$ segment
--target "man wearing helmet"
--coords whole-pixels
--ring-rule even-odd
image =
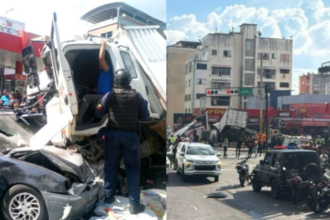
[[[123,154],[127,176],[129,198],[130,204],[130,212],[133,214],[143,212],[145,207],[140,202],[140,190],[139,186],[140,168],[140,140],[138,134],[139,127],[138,120],[148,120],[150,115],[148,108],[148,102],[143,98],[141,94],[132,89],[130,85],[131,81],[131,75],[126,69],[118,69],[114,75],[114,87],[113,91],[107,93],[101,100],[97,106],[96,111],[96,117],[102,117],[107,113],[109,116],[107,127],[100,129],[98,135],[100,140],[105,146],[104,150],[105,160],[104,168],[105,176],[105,203],[110,204],[115,201],[115,197],[117,180],[117,175],[119,167],[121,154]]]

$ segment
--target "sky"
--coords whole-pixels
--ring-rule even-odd
[[[232,0],[228,1],[214,0],[207,0],[203,1],[197,0],[167,0],[167,29],[166,33],[169,45],[181,40],[197,40],[203,37],[209,33],[220,32],[227,33],[233,26],[238,32],[240,24],[245,23],[256,23],[259,31],[261,31],[263,37],[288,38],[292,36],[294,48],[293,49],[293,86],[294,94],[298,94],[299,76],[310,71],[315,73],[322,63],[330,60],[330,1],[326,0],[279,0],[275,1],[259,0]]]
[[[41,35],[50,35],[53,12],[57,12],[58,25],[61,41],[73,39],[77,35],[81,35],[87,33],[88,24],[80,19],[85,13],[99,6],[114,2],[124,2],[158,19],[162,21],[166,22],[166,0],[125,0],[119,1],[107,0],[68,0],[64,1],[44,0],[33,0],[29,1],[23,0],[11,0],[7,1],[1,0],[0,16],[5,16],[5,13],[11,9],[14,9],[7,14],[7,18],[19,21],[25,23],[25,31]]]

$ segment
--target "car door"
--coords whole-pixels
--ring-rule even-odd
[[[177,150],[175,156],[176,161],[180,160],[179,159],[179,155],[183,144],[181,143],[179,143],[177,147]]]
[[[267,183],[268,183],[269,175],[269,171],[271,163],[272,153],[267,152],[265,156],[263,162],[263,166],[262,164],[260,168],[261,172],[261,176],[258,176],[262,182]]]
[[[63,53],[58,29],[56,12],[53,15],[52,27],[51,32],[50,41],[48,44],[49,49],[50,47],[51,53],[52,67],[57,90],[59,91],[59,96],[61,104],[62,109],[69,107],[73,116],[78,115],[78,110],[77,99],[71,71],[69,64],[66,58]]]

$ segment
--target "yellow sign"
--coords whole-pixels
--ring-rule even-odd
[[[208,114],[219,115],[223,115],[226,111],[226,109],[207,109]]]

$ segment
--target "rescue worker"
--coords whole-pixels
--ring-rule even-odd
[[[130,205],[130,214],[136,214],[144,211],[145,207],[140,202],[140,190],[139,183],[141,162],[140,159],[140,139],[138,135],[139,126],[138,121],[141,120],[148,120],[150,116],[150,112],[148,110],[148,102],[143,98],[141,94],[132,89],[130,85],[131,81],[131,75],[126,69],[120,69],[115,72],[114,77],[114,90],[106,94],[97,105],[96,112],[96,117],[102,117],[106,114],[109,114],[109,120],[106,128],[102,128],[98,133],[99,140],[105,145],[104,153],[105,159],[104,169],[105,175],[105,204],[112,204],[115,200],[116,187],[118,170],[120,164],[121,154],[124,156],[125,168],[127,175],[128,190]]]
[[[176,138],[172,135],[171,134],[170,141],[173,145],[174,144],[176,140]]]

